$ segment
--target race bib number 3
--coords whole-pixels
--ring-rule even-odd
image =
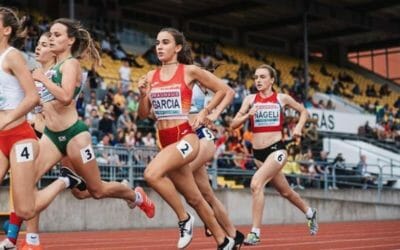
[[[82,160],[84,164],[85,164],[90,161],[94,159],[95,159],[95,155],[92,147],[90,146],[92,145],[88,145],[88,146],[80,150]]]
[[[21,143],[23,144],[18,144],[15,146],[16,160],[19,163],[31,161],[34,159],[34,156],[32,143]]]
[[[186,158],[193,150],[192,146],[186,141],[185,140],[181,140],[177,145],[176,147],[183,157],[184,158]]]

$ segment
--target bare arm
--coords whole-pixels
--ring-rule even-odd
[[[191,82],[195,80],[200,81],[201,85],[209,89],[215,93],[213,97],[207,105],[198,115],[195,122],[194,122],[193,126],[196,127],[203,122],[207,115],[208,115],[221,103],[224,98],[226,93],[227,87],[222,81],[222,80],[217,77],[211,73],[204,70],[194,65],[188,65],[184,67],[186,67],[186,72],[188,73],[189,81],[187,82]],[[219,112],[222,112],[223,108],[222,110]]]
[[[32,77],[25,60],[20,52],[16,50],[12,50],[8,55],[7,53],[5,60],[9,69],[12,73],[18,80],[19,83],[25,94],[25,96],[22,101],[18,106],[18,107],[8,114],[3,124],[4,127],[16,120],[24,116],[36,106],[39,102],[39,97]]]
[[[223,101],[220,101],[212,112],[208,117],[210,120],[215,121],[229,104],[232,102],[235,93],[234,90],[224,83],[218,78],[216,78],[220,81],[215,82],[216,85],[223,90],[225,94],[222,100]],[[210,74],[210,78],[212,79],[215,77],[211,72],[204,70],[206,74]],[[203,85],[201,82],[199,83]]]
[[[255,110],[253,109],[252,108],[250,113],[249,111],[251,106],[251,101],[254,97],[254,95],[248,95],[244,100],[241,107],[238,112],[235,116],[231,123],[230,127],[233,129],[235,129],[242,125],[248,118],[249,120],[250,115],[254,115]]]
[[[142,119],[146,118],[150,115],[151,111],[151,105],[149,97],[151,81],[151,78],[154,73],[154,70],[148,73],[148,74],[141,77],[138,82],[138,87],[140,94],[138,110],[138,115],[140,119]]]
[[[299,121],[298,122],[294,129],[293,134],[295,136],[301,136],[302,134],[302,132],[301,132],[307,119],[309,115],[308,112],[303,105],[297,102],[290,96],[286,94],[279,94],[279,96],[285,106],[287,105],[288,106],[294,109],[300,113]]]
[[[61,86],[56,85],[52,80],[47,78],[44,74],[42,69],[37,69],[33,72],[33,76],[35,80],[42,82],[52,95],[64,105],[68,105],[72,102],[75,88],[77,86],[76,83],[79,82],[80,84],[81,71],[80,64],[78,60],[74,59],[68,59],[62,66],[62,79]]]

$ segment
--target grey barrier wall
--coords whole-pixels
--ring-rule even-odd
[[[153,219],[149,219],[137,208],[130,210],[124,201],[113,199],[96,200],[92,199],[82,200],[75,199],[69,192],[65,192],[58,196],[54,202],[42,213],[40,227],[41,231],[70,231],[93,230],[114,230],[140,228],[152,228],[177,227],[177,218],[170,208],[154,191],[147,189],[151,198],[156,202],[156,215]],[[374,202],[375,190],[342,190],[332,191],[327,194],[321,190],[305,190],[298,193],[312,205],[318,209],[319,220],[323,222],[336,221],[381,220],[400,219],[400,191],[382,191],[380,202]],[[277,224],[306,223],[305,216],[300,211],[271,189],[266,189],[266,203],[263,220],[263,224]],[[238,190],[220,189],[215,192],[219,198],[226,207],[234,223],[238,225],[251,225],[251,194],[249,189]],[[0,211],[8,211],[8,189],[3,187],[0,191]],[[195,225],[202,225],[197,215]],[[304,231],[308,232],[305,224]]]

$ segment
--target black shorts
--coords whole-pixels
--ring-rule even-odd
[[[263,149],[253,149],[253,154],[254,158],[262,162],[263,162],[267,159],[269,155],[276,151],[281,150],[286,150],[285,143],[281,141],[279,141]]]

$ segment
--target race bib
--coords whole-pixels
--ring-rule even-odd
[[[175,86],[165,87],[153,88],[150,95],[151,101],[155,116],[158,118],[168,117],[175,116],[180,116],[182,113],[182,109],[181,96],[180,85],[173,85]]]
[[[55,99],[55,98],[43,84],[39,82],[35,82],[36,87],[40,98],[41,100],[41,102],[45,103],[51,101]]]
[[[183,158],[186,158],[193,150],[192,146],[189,144],[190,143],[184,140],[181,140],[176,146],[178,150],[181,154]]]
[[[275,103],[257,103],[253,105],[257,108],[257,110],[254,116],[254,127],[263,127],[278,126],[280,123],[280,115],[281,109],[279,104]]]

